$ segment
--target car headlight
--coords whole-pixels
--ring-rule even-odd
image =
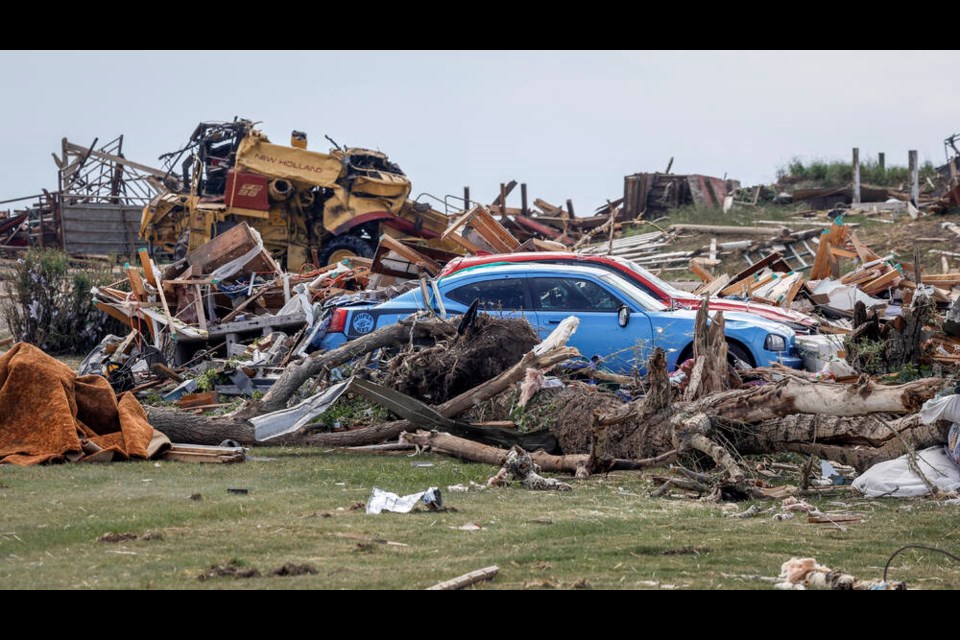
[[[768,334],[765,340],[764,348],[769,351],[782,352],[787,350],[786,341],[784,337],[776,334]]]

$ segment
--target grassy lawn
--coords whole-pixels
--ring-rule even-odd
[[[410,458],[320,452],[312,449],[254,449],[254,460],[238,465],[196,465],[168,462],[63,465],[31,468],[0,467],[0,589],[70,588],[419,588],[495,563],[501,574],[478,588],[556,587],[633,588],[771,588],[756,576],[773,577],[790,556],[814,556],[823,564],[866,578],[879,577],[887,557],[901,544],[920,542],[956,551],[960,546],[959,508],[928,501],[869,501],[856,497],[814,500],[824,510],[847,508],[865,516],[843,532],[832,526],[807,524],[805,519],[774,521],[769,514],[746,520],[727,518],[723,507],[694,501],[649,498],[651,486],[640,474],[623,473],[577,482],[570,493],[540,493],[512,487],[465,494],[445,492],[447,485],[484,481],[495,469],[431,455]],[[371,516],[350,507],[365,501],[375,485],[401,494],[439,485],[452,511]],[[896,558],[891,575],[915,588],[960,588],[960,566],[940,555],[909,551]],[[261,570],[265,577],[197,579],[209,566],[230,563]],[[271,570],[286,563],[311,564],[318,573],[292,577],[268,577]],[[108,532],[161,536],[113,543],[96,541]],[[248,488],[247,495],[228,493],[227,488]],[[471,523],[483,529],[460,530]]]

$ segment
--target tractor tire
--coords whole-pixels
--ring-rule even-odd
[[[320,267],[339,262],[351,256],[356,256],[366,258],[373,258],[376,249],[368,242],[358,237],[350,235],[334,237],[325,242],[319,254],[318,259]]]

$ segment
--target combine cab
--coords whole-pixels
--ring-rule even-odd
[[[380,235],[434,239],[436,245],[447,224],[447,216],[409,200],[411,184],[398,166],[381,153],[365,149],[336,147],[327,154],[307,150],[305,134],[294,130],[290,146],[273,144],[246,119],[227,123],[200,123],[184,149],[162,156],[169,174],[164,182],[168,190],[153,199],[143,210],[140,234],[150,245],[152,252],[178,258],[244,219],[259,231],[267,249],[293,271],[305,263],[330,264],[352,255],[372,258]]]

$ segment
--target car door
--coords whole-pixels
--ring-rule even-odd
[[[586,359],[599,360],[606,369],[629,375],[636,365],[641,372],[653,347],[652,325],[646,313],[629,303],[613,290],[585,276],[559,276],[533,277],[528,280],[533,306],[536,313],[540,335],[545,338],[564,318],[572,315],[579,318],[580,325],[568,344],[577,348]],[[620,326],[619,311],[623,305],[632,311],[625,326]]]
[[[444,298],[450,302],[447,310],[451,313],[463,313],[475,300],[479,300],[479,309],[484,312],[507,317],[522,317],[528,320],[532,325],[536,325],[536,315],[532,312],[528,293],[523,279],[515,276],[499,276],[494,279],[485,279],[480,274],[464,283],[458,282],[454,288],[442,291]]]

